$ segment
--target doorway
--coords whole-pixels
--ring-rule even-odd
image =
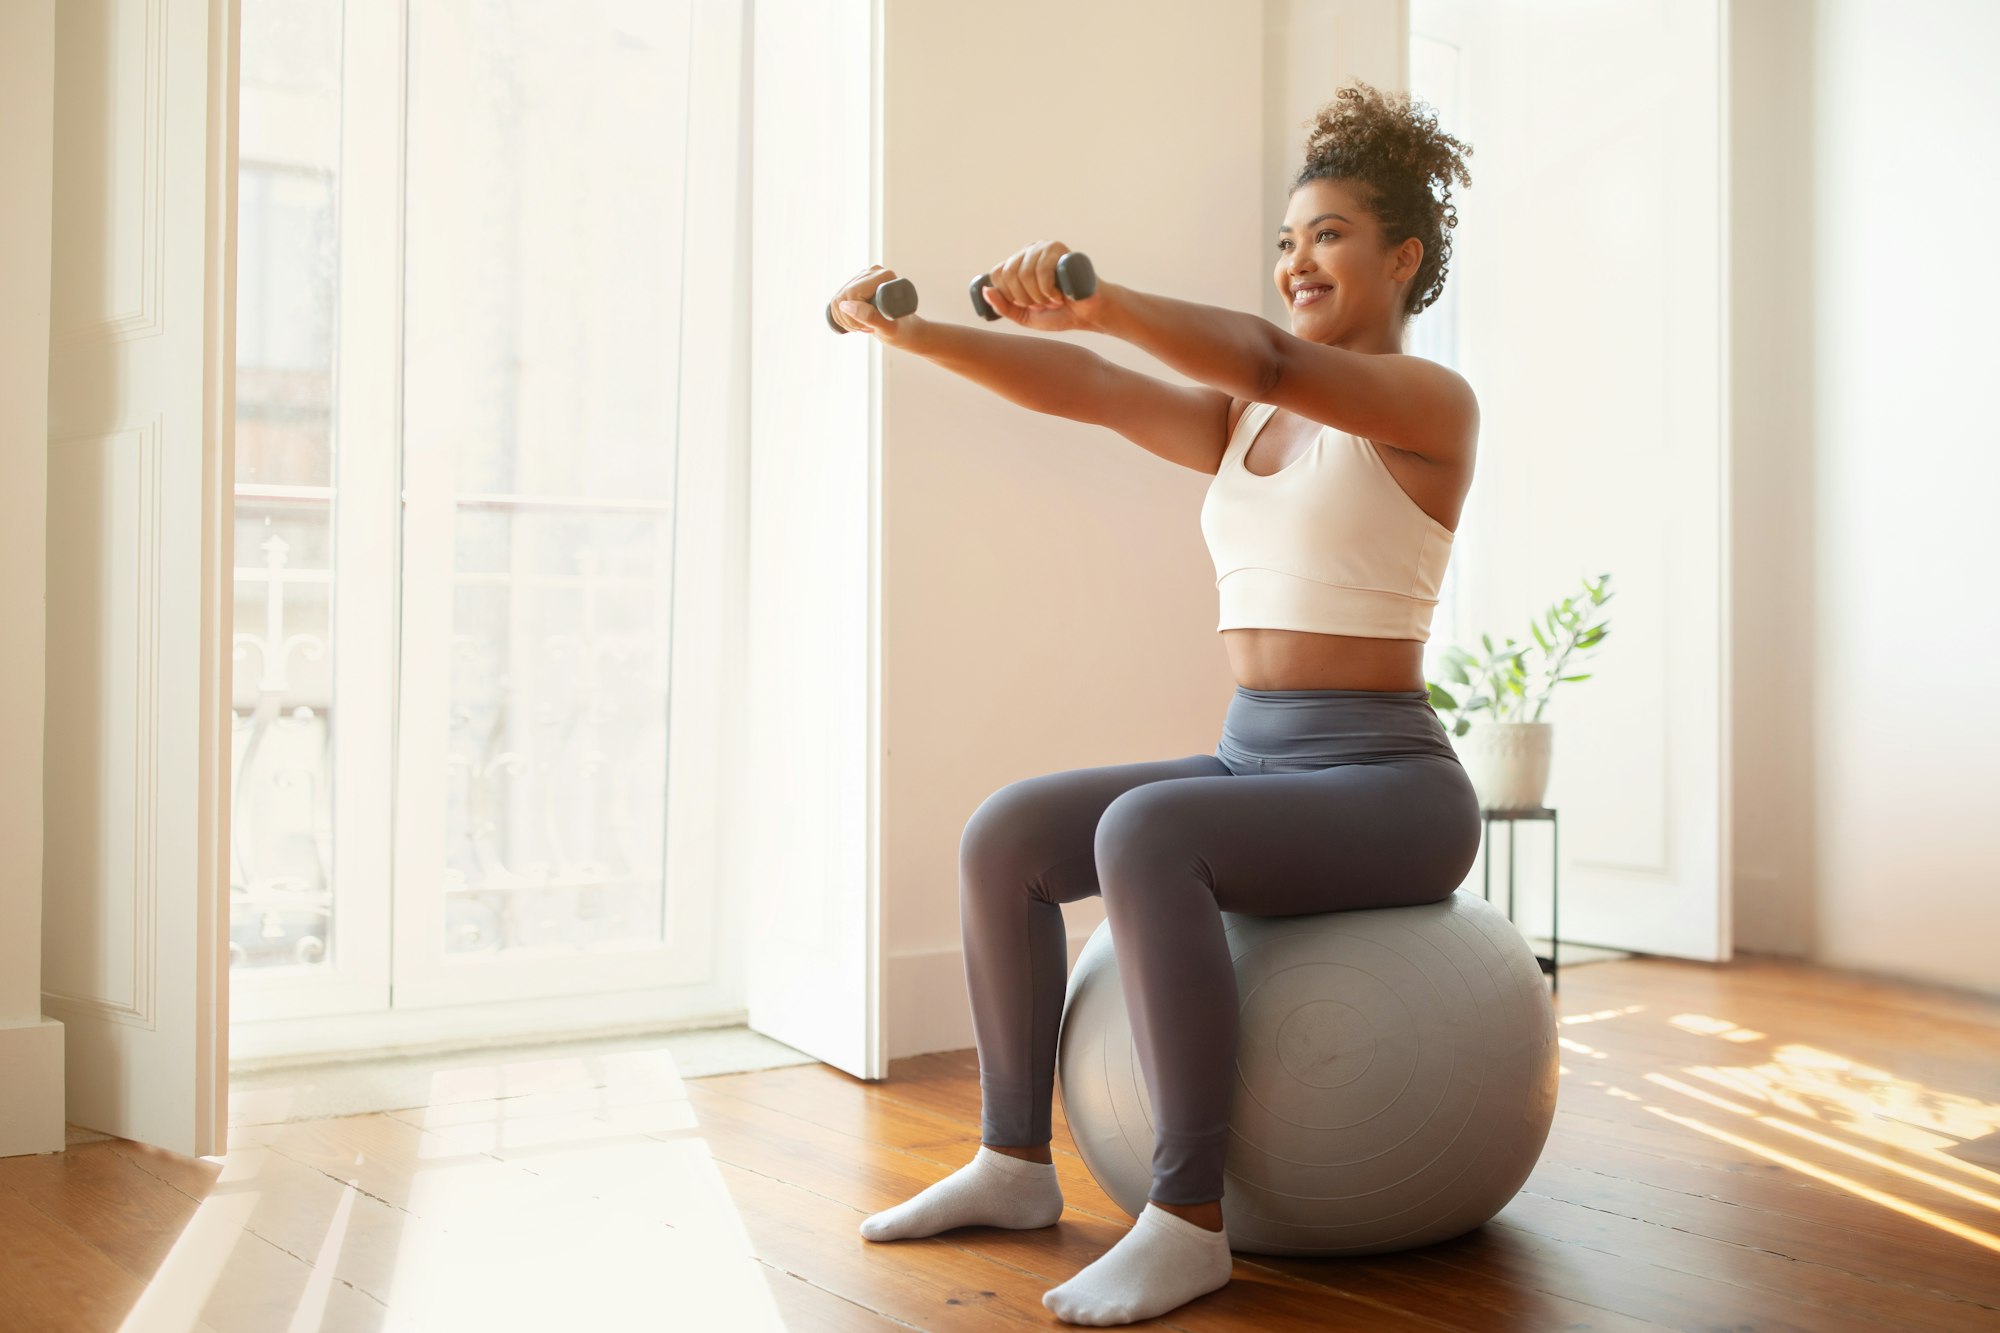
[[[675,550],[695,494],[681,484],[682,270],[695,32],[691,4],[553,6],[465,0],[379,5],[326,0],[243,0],[241,40],[230,957],[233,1054],[253,1058],[717,1016],[709,880],[673,871],[701,860],[710,794],[669,779],[700,764],[675,745],[675,649],[677,593],[690,576]]]

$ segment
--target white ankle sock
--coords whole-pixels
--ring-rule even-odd
[[[1228,1283],[1232,1272],[1232,1258],[1225,1232],[1207,1229],[1156,1206],[1149,1199],[1131,1230],[1113,1247],[1066,1282],[1044,1293],[1043,1304],[1065,1322],[1095,1325],[1122,1324],[1155,1317]]]
[[[982,1144],[971,1162],[901,1204],[870,1216],[860,1223],[861,1235],[873,1241],[929,1236],[946,1229],[966,1225],[988,1225],[1020,1229],[1044,1227],[1057,1221],[1064,1207],[1054,1164],[1028,1161],[993,1151]]]

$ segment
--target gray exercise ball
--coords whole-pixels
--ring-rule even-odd
[[[1453,1238],[1482,1225],[1516,1195],[1537,1162],[1552,1123],[1558,1087],[1556,1024],[1546,981],[1526,941],[1503,914],[1480,896],[1460,890],[1432,905],[1269,917],[1222,913],[1239,992],[1239,1034],[1223,1200],[1224,1224],[1232,1250],[1298,1256],[1360,1255],[1404,1250]],[[1059,1040],[1058,1087],[1076,1147],[1098,1183],[1123,1210],[1136,1218],[1150,1193],[1154,1117],[1130,1029],[1108,920],[1090,937],[1069,977]]]

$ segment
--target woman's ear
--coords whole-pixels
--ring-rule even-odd
[[[1413,236],[1406,239],[1397,249],[1391,275],[1392,281],[1406,281],[1414,278],[1420,268],[1424,252],[1423,242]]]

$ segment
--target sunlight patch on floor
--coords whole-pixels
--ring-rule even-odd
[[[1962,1175],[1981,1185],[2000,1184],[2000,1174],[1953,1152],[1991,1139],[2000,1129],[2000,1105],[1969,1096],[1940,1091],[1814,1045],[1780,1041],[1755,1064],[1694,1063],[1641,1075],[1645,1082],[1676,1097],[1741,1118],[1745,1132],[1754,1127],[1794,1139],[1790,1152],[1669,1108],[1615,1084],[1590,1083],[1608,1096],[1642,1102],[1645,1110],[1668,1121],[1783,1166],[1999,1254],[2000,1236],[1833,1168],[1844,1158],[1902,1178],[1912,1191],[1931,1190],[2000,1213],[2000,1195],[1966,1182]],[[1698,1039],[1711,1038],[1740,1047],[1774,1041],[1769,1035],[1711,1015],[1680,1012],[1663,1020],[1670,1030]],[[1807,1143],[1830,1155],[1816,1162],[1801,1155]],[[1600,1050],[1564,1040],[1567,1049],[1595,1054]],[[1580,1019],[1612,1018],[1607,1011]]]

